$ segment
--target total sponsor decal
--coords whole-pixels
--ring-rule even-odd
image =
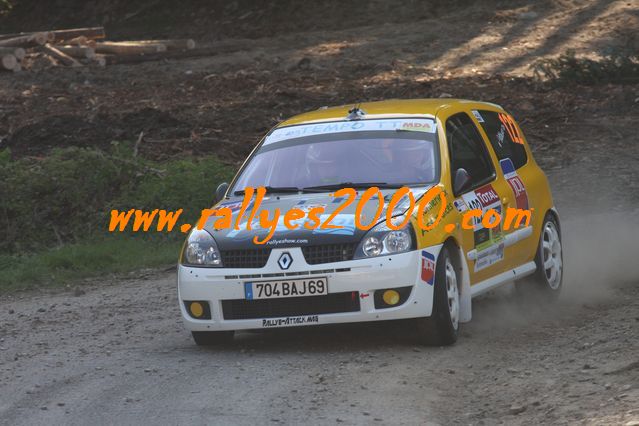
[[[512,189],[515,196],[517,208],[520,209],[528,209],[529,207],[528,199],[526,189],[521,179],[518,175],[510,158],[500,160],[500,165],[505,177]]]
[[[435,267],[435,256],[427,251],[422,249],[421,258],[421,279],[429,285],[434,285]]]
[[[487,185],[472,192],[462,195],[463,200],[469,209],[478,209],[482,211],[481,217],[473,217],[474,247],[477,252],[477,256],[474,266],[474,271],[477,272],[503,259],[504,249],[503,237],[500,225],[490,229],[484,228],[482,221],[483,216],[488,211],[492,209],[501,214],[502,210],[501,202],[497,193],[491,185]]]

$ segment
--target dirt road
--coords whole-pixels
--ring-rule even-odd
[[[547,87],[526,77],[532,60],[573,48],[589,55],[607,44],[618,45],[617,31],[635,28],[637,1],[563,0],[527,5],[522,2],[459,2],[460,8],[440,7],[381,25],[370,17],[384,16],[372,7],[360,22],[329,25],[338,15],[328,14],[304,32],[311,19],[287,19],[282,25],[296,26],[287,34],[250,40],[237,52],[184,61],[74,70],[63,69],[0,76],[0,147],[10,146],[13,156],[43,155],[53,147],[76,145],[108,148],[112,140],[132,140],[145,131],[141,154],[150,158],[214,153],[233,166],[243,159],[260,136],[282,117],[324,105],[376,99],[457,96],[501,103],[519,119],[540,164],[548,172],[564,225],[566,264],[566,291],[557,306],[523,306],[507,289],[476,300],[472,322],[463,326],[458,344],[446,348],[418,347],[409,336],[410,324],[402,323],[279,330],[266,333],[239,333],[234,344],[217,350],[196,347],[180,323],[174,272],[150,272],[126,278],[103,277],[71,290],[0,295],[0,425],[75,424],[391,424],[639,424],[639,183],[639,88],[635,86]],[[247,25],[261,34],[256,14]]]
[[[25,294],[0,297],[0,423],[8,425],[65,424],[128,424],[151,423],[176,424],[373,424],[497,424],[565,423],[630,424],[639,419],[639,271],[636,265],[636,234],[628,233],[633,222],[627,215],[612,215],[613,226],[609,216],[595,216],[577,220],[565,218],[567,283],[563,298],[557,305],[544,307],[521,304],[507,288],[476,301],[473,321],[463,326],[459,342],[450,348],[416,346],[409,333],[410,323],[371,324],[322,328],[296,328],[263,333],[240,333],[232,345],[214,350],[196,347],[179,321],[174,273],[153,273],[130,279],[102,279],[84,287],[82,292],[65,291],[48,294]],[[609,239],[617,245],[601,244]]]

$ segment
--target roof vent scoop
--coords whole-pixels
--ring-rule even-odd
[[[355,106],[355,107],[348,111],[348,114],[346,118],[348,120],[358,120],[363,118],[366,113],[365,111],[359,108],[359,106]]]

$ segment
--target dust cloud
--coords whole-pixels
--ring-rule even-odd
[[[580,309],[610,302],[616,297],[616,289],[622,286],[639,285],[639,215],[628,213],[589,214],[581,217],[561,217],[561,225],[563,248],[564,271],[563,290],[560,299],[554,303],[541,303],[537,300],[524,298],[516,289],[514,285],[506,285],[473,301],[473,320],[462,327],[462,332],[487,335],[498,334],[506,330],[519,330],[523,333],[533,323],[544,322],[548,325],[565,323],[568,318],[577,318]]]
[[[565,267],[564,290],[561,299],[562,303],[591,303],[605,300],[613,294],[615,287],[623,285],[639,285],[639,216],[634,212],[591,215],[562,221],[562,233],[564,249],[564,263]]]

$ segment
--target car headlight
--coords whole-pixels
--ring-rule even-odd
[[[222,262],[220,252],[214,239],[207,231],[194,229],[189,236],[182,255],[182,264],[189,266],[218,267],[222,267]]]
[[[360,243],[355,253],[354,259],[402,253],[409,251],[415,248],[415,237],[410,222],[407,223],[405,227],[399,230],[393,230],[388,227],[385,220],[370,230],[364,237]],[[393,222],[401,223],[404,218],[394,218]]]

